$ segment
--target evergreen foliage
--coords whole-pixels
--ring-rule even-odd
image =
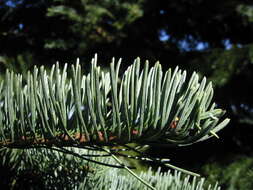
[[[138,56],[153,61],[159,59],[163,65],[163,69],[173,68],[179,65],[181,69],[185,69],[190,73],[197,70],[199,76],[205,76],[212,81],[216,92],[214,98],[218,105],[227,110],[228,117],[231,118],[230,126],[219,133],[223,141],[210,140],[206,143],[200,143],[187,148],[187,159],[185,163],[185,149],[155,148],[149,150],[153,155],[157,155],[157,149],[163,155],[177,161],[178,165],[188,163],[189,167],[203,163],[205,159],[207,165],[214,157],[220,160],[218,166],[222,167],[223,159],[231,160],[232,158],[225,156],[232,152],[239,155],[244,154],[252,156],[252,146],[253,128],[252,111],[253,103],[252,99],[253,45],[252,0],[186,0],[169,1],[131,0],[126,2],[121,0],[108,0],[102,1],[80,0],[71,1],[67,0],[0,0],[0,81],[3,80],[6,69],[22,74],[23,86],[27,80],[27,70],[33,71],[33,65],[44,65],[47,71],[58,59],[60,63],[73,62],[78,57],[84,57],[87,61],[96,51],[101,55],[101,63],[107,63],[112,56],[123,57],[125,62],[121,63],[122,68],[126,69],[134,58]],[[88,67],[83,66],[82,70],[87,73]],[[59,64],[59,68],[63,68],[64,64]],[[205,150],[200,155],[198,150]],[[215,157],[218,153],[220,157]],[[69,71],[68,76],[72,75]]]
[[[128,156],[112,148],[119,145],[131,149],[127,144],[136,143],[142,146],[149,145],[184,146],[208,139],[212,136],[218,137],[216,133],[228,124],[229,119],[218,122],[225,112],[212,103],[213,91],[211,83],[207,84],[204,77],[201,81],[195,72],[187,80],[186,71],[182,71],[177,68],[173,71],[170,69],[163,74],[161,66],[158,62],[150,68],[147,60],[142,71],[140,67],[140,58],[136,59],[133,64],[123,73],[121,80],[119,74],[121,59],[115,67],[115,60],[112,59],[109,73],[104,72],[97,65],[97,56],[92,59],[91,71],[86,75],[81,75],[81,68],[78,59],[76,66],[72,65],[72,73],[69,77],[66,64],[62,72],[57,63],[47,72],[43,66],[27,73],[27,78],[23,79],[22,75],[7,71],[5,78],[0,84],[0,140],[1,150],[4,150],[2,164],[9,164],[5,156],[10,157],[10,162],[21,159],[22,164],[18,165],[14,164],[13,168],[17,167],[22,170],[26,165],[32,165],[36,159],[31,151],[19,153],[19,151],[9,152],[8,149],[17,148],[21,149],[32,148],[39,149],[44,148],[75,156],[89,162],[117,168],[122,168],[138,179],[141,183],[131,183],[122,176],[117,184],[123,189],[127,187],[135,189],[144,184],[151,189],[156,189],[151,186],[162,186],[158,189],[171,188],[179,183],[180,175],[176,174],[171,182],[159,184],[157,180],[171,176],[168,172],[165,176],[157,173],[153,181],[151,173],[142,174],[143,179],[139,177],[116,156]],[[40,153],[46,156],[39,163],[47,163],[38,167],[39,171],[51,169],[51,165],[47,161],[56,161],[60,158],[59,154],[51,154],[44,150]],[[162,160],[146,157],[138,151],[138,147],[131,148],[144,159],[157,162],[186,173],[194,175],[194,173],[178,168]],[[117,164],[113,164],[97,161],[95,157],[111,156]],[[106,176],[103,182],[97,181],[98,189],[106,189],[108,184],[104,181],[112,181]],[[68,149],[64,147],[77,147],[87,149],[86,155],[81,152],[76,153],[74,149]],[[191,188],[188,184],[188,178],[180,182],[180,187]],[[102,155],[93,154],[89,149],[102,152]],[[77,169],[77,179],[84,174]],[[196,188],[202,188],[203,181],[197,184]],[[73,165],[76,166],[81,163],[73,161]],[[23,153],[27,156],[23,162],[22,157]],[[194,177],[193,186],[194,188],[196,179]],[[44,178],[52,177],[45,175]],[[148,184],[144,179],[149,180]]]
[[[237,190],[237,189],[244,190],[248,190],[253,188],[252,177],[253,172],[252,174],[253,161],[252,157],[244,156],[240,156],[242,157],[238,157],[234,158],[233,162],[231,161],[225,165],[216,162],[205,166],[202,168],[203,172],[207,177],[207,181],[210,183],[216,182],[216,180],[219,180],[219,185],[220,185],[222,189]]]
[[[119,84],[119,76],[120,59],[115,67],[114,59],[112,60],[110,72],[105,74],[97,65],[97,56],[92,61],[91,72],[87,75],[81,75],[81,67],[77,61],[76,66],[72,66],[72,76],[68,78],[66,64],[62,72],[58,65],[54,65],[48,73],[43,66],[27,74],[27,79],[23,80],[22,75],[7,71],[5,79],[0,85],[1,102],[0,117],[1,130],[0,135],[2,147],[30,146],[38,144],[56,144],[61,141],[71,145],[76,143],[86,145],[94,143],[107,145],[113,142],[120,144],[135,142],[144,145],[148,144],[187,145],[204,140],[212,136],[218,136],[214,134],[228,124],[228,118],[219,123],[219,119],[225,112],[218,108],[212,103],[213,91],[211,83],[207,84],[204,77],[200,82],[197,74],[193,73],[188,82],[186,82],[186,71],[182,71],[177,68],[172,72],[170,68],[163,76],[161,65],[157,63],[149,70],[148,62],[145,63],[144,69],[140,71],[140,60],[136,59],[133,64],[124,73]]]
[[[19,150],[21,149],[4,150],[6,151],[1,153],[1,164],[10,169],[11,166],[11,171],[16,173],[12,177],[7,179],[7,174],[1,176],[1,181],[6,182],[5,186],[1,186],[1,188],[16,189],[78,189],[105,190],[109,189],[114,190],[122,189],[123,190],[127,189],[136,190],[149,189],[130,175],[121,169],[106,167],[89,162],[71,155],[67,155],[53,150],[36,148],[36,149]],[[205,183],[204,178],[198,178],[184,175],[180,172],[175,172],[174,174],[170,171],[162,173],[159,167],[155,172],[150,169],[146,172],[141,172],[139,176],[152,184],[156,189],[163,190],[179,190],[177,189],[188,190],[192,189],[201,190],[207,189],[210,190],[219,190],[220,188],[217,184],[212,186]],[[71,148],[72,151],[81,155],[86,154],[94,154],[98,152],[75,148]],[[115,164],[112,159],[99,157],[95,159],[100,162],[102,161],[109,164]],[[205,184],[210,187],[205,188]]]

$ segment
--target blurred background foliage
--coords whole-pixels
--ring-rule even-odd
[[[7,68],[17,72],[24,73],[35,65],[52,65],[58,60],[62,66],[65,62],[74,63],[77,57],[81,57],[81,62],[89,65],[90,59],[97,52],[99,56],[99,64],[110,63],[111,57],[123,57],[123,68],[128,66],[138,55],[142,60],[149,59],[153,63],[158,59],[165,68],[179,66],[191,72],[195,70],[213,82],[216,89],[215,98],[217,104],[227,110],[227,114],[232,120],[229,126],[220,133],[221,140],[213,140],[188,147],[168,149],[160,149],[150,148],[149,153],[168,157],[179,166],[197,171],[209,177],[210,181],[218,180],[225,189],[253,189],[252,183],[240,183],[242,179],[251,179],[247,176],[252,176],[253,134],[253,94],[252,90],[253,68],[253,0],[186,0],[168,1],[158,0],[154,1],[148,0],[99,0],[95,1],[89,0],[0,0],[0,73],[4,73]]]

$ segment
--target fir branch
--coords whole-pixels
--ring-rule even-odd
[[[170,68],[163,76],[162,67],[158,62],[152,67],[146,62],[142,71],[140,67],[140,58],[136,59],[133,64],[124,72],[119,83],[120,59],[115,67],[115,59],[112,60],[109,73],[103,72],[97,64],[97,56],[92,61],[91,71],[86,75],[82,75],[81,68],[78,58],[76,65],[72,65],[72,75],[68,74],[67,63],[62,71],[58,63],[51,68],[48,73],[43,66],[39,68],[34,68],[33,72],[28,72],[26,80],[20,75],[7,70],[5,79],[0,85],[0,148],[33,148],[40,147],[55,148],[60,151],[67,153],[64,147],[78,147],[99,150],[104,146],[116,160],[117,152],[113,151],[113,146],[126,146],[130,143],[135,143],[141,145],[186,146],[207,139],[213,136],[218,137],[216,133],[228,124],[229,119],[220,121],[225,112],[212,103],[213,91],[212,84],[207,82],[205,77],[200,81],[197,74],[193,73],[187,82],[186,71],[181,70],[177,67],[173,72]],[[73,154],[79,157],[92,161],[92,154],[84,156]],[[195,174],[176,167],[170,164],[166,165],[170,167],[191,174]],[[141,154],[142,159],[147,156]],[[154,162],[156,159],[151,158]]]

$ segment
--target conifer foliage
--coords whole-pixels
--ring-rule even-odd
[[[152,68],[147,61],[142,65],[139,58],[119,77],[121,58],[115,65],[115,59],[112,59],[109,72],[104,72],[97,64],[97,55],[92,60],[90,73],[83,75],[79,61],[74,65],[70,66],[66,64],[62,71],[57,64],[47,71],[43,66],[27,73],[27,77],[7,71],[5,78],[0,85],[0,146],[2,151],[13,149],[46,149],[72,155],[87,161],[107,166],[126,169],[131,174],[148,187],[152,189],[152,186],[140,178],[116,156],[128,156],[115,149],[115,146],[122,146],[138,153],[142,159],[148,159],[152,161],[158,161],[168,166],[189,174],[194,174],[160,160],[146,156],[138,151],[139,147],[148,145],[183,146],[205,140],[213,136],[218,137],[215,133],[227,125],[230,119],[220,120],[225,113],[212,102],[213,92],[212,84],[207,82],[206,78],[200,79],[195,72],[188,78],[186,72],[177,68],[164,71],[158,61]],[[102,152],[101,156],[88,151],[84,154],[67,147],[72,147]],[[114,159],[114,163],[108,163],[102,160],[96,160],[96,157],[103,157],[108,156]],[[128,143],[137,143],[138,147],[129,147]]]

